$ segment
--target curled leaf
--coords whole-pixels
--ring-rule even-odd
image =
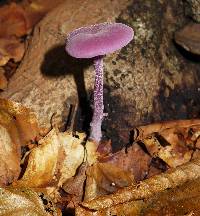
[[[109,194],[114,192],[121,188],[128,186],[129,186],[134,183],[134,176],[129,172],[125,171],[117,166],[112,164],[106,163],[95,163],[87,169],[87,177],[85,189],[85,193],[84,200],[90,200],[95,198],[101,195]]]
[[[20,180],[15,183],[19,185],[26,187],[41,187],[46,186],[51,183],[54,177],[56,172],[56,168],[59,156],[60,148],[60,144],[58,138],[57,132],[53,129],[46,137],[39,141],[39,145],[40,146],[33,148],[28,157],[28,164],[25,172],[23,176]]]
[[[56,130],[54,128],[48,135],[39,141],[38,146],[32,149],[27,159],[27,166],[24,174],[20,180],[14,184],[31,187],[42,187],[49,186],[53,184],[57,187],[62,186],[65,182],[76,174],[78,168],[84,161],[85,156],[85,152],[84,148],[82,144],[84,136],[80,134],[79,138],[73,137],[71,133],[65,132],[67,133],[60,133]]]
[[[109,195],[105,195],[89,201],[83,202],[81,205],[86,208],[90,209],[90,211],[101,211],[103,209],[109,208],[115,206],[119,204],[130,202],[136,200],[140,200],[148,198],[158,193],[166,190],[171,188],[171,189],[183,184],[190,180],[191,181],[200,178],[200,159],[198,158],[190,162],[182,165],[175,169],[171,169],[169,172],[160,174],[153,177],[149,179],[142,181],[137,185],[129,186]]]
[[[0,171],[1,175],[0,176],[0,185],[7,185],[7,184],[12,182],[12,181],[17,179],[19,175],[20,171],[20,156],[18,151],[16,151],[15,147],[8,132],[4,127],[0,125],[0,161],[1,159],[0,167]]]
[[[64,156],[63,161],[60,161],[61,164],[62,162],[62,167],[60,170],[61,175],[59,181],[58,185],[60,186],[68,179],[75,175],[76,172],[78,168],[84,161],[85,156],[85,152],[84,148],[82,144],[84,140],[85,136],[84,134],[79,134],[78,137],[80,138],[77,138],[71,135],[71,133],[60,133],[59,136],[59,138],[62,149]]]
[[[104,157],[99,156],[99,161],[103,163],[112,164],[120,169],[130,173],[133,174],[135,180],[138,181],[144,179],[148,172],[151,161],[151,156],[146,153],[137,143],[134,143],[133,145],[127,148],[123,148],[123,149],[113,154],[111,154],[107,156],[102,156]],[[142,157],[142,161],[141,159]]]
[[[13,142],[16,143],[16,147],[23,146],[27,145],[30,141],[34,141],[39,135],[39,128],[37,119],[35,113],[30,109],[25,107],[18,103],[14,102],[4,99],[0,99],[0,125],[4,126],[8,131],[10,135]]]
[[[158,133],[166,129],[171,128],[177,128],[175,127],[184,128],[189,128],[195,126],[200,126],[200,119],[193,119],[189,120],[179,120],[169,121],[158,123],[151,124],[147,125],[141,126],[138,127],[133,129],[134,135],[134,140],[137,141],[141,140],[145,138],[149,135],[153,133]]]
[[[19,177],[20,170],[21,170],[20,166],[21,152],[21,146],[25,145],[32,140],[34,140],[38,133],[37,122],[33,113],[29,109],[24,107],[17,103],[12,102],[4,99],[0,99],[0,141],[1,139],[0,146],[0,161],[1,159],[0,167],[0,171],[1,175],[0,180],[0,185],[5,185],[15,180]]]

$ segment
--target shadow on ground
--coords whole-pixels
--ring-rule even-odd
[[[89,122],[91,121],[92,111],[91,107],[90,106],[90,96],[86,89],[84,81],[84,73],[85,69],[89,67],[93,63],[91,59],[77,59],[70,56],[66,53],[65,49],[65,45],[61,45],[59,46],[53,47],[52,49],[47,52],[44,58],[44,60],[41,66],[41,70],[43,75],[46,76],[53,78],[54,77],[73,75],[77,90],[79,102],[79,107],[77,115],[78,120],[76,121],[77,123],[76,127],[80,130],[82,130],[88,132],[89,128]]]

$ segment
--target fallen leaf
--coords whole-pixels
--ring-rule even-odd
[[[164,216],[175,215],[199,215],[200,213],[199,207],[200,195],[200,177],[198,179],[184,183],[184,184],[179,186],[172,189],[168,189],[162,192],[150,197],[147,199],[141,199],[123,203],[96,211],[91,211],[87,208],[83,208],[79,205],[76,209],[76,216],[82,215],[89,216],[99,216],[120,215],[124,215],[147,216],[155,216],[160,215]]]
[[[145,146],[147,152],[154,158],[160,158],[164,162],[170,167],[175,167],[187,162],[191,160],[192,157],[197,157],[198,140],[200,133],[200,122],[197,118],[196,120],[181,120],[161,123],[153,124],[151,128],[150,125],[144,126],[138,127],[140,128],[135,129],[137,133],[137,137],[135,137],[139,144]],[[140,141],[139,138],[143,138]]]
[[[17,185],[32,187],[44,187],[51,186],[52,184],[56,187],[61,187],[65,182],[76,174],[77,170],[81,164],[85,161],[85,150],[82,144],[85,137],[85,134],[77,134],[77,136],[73,136],[72,134],[67,132],[63,133],[58,132],[57,130],[53,129],[42,139],[38,141],[38,146],[32,149],[27,159],[27,166],[24,174],[20,180],[14,183]],[[95,155],[92,151],[88,154]]]
[[[95,198],[101,195],[109,194],[114,192],[121,188],[134,184],[134,176],[129,172],[125,171],[117,166],[112,164],[106,163],[98,163],[98,162],[87,168],[86,174],[87,178],[86,180],[85,193],[84,200],[90,200]]]
[[[7,37],[8,38],[0,38],[0,66],[2,66],[6,64],[10,59],[12,59],[16,62],[19,62],[22,58],[24,54],[25,50],[25,46],[24,45],[20,40],[15,38],[11,38]]]
[[[84,161],[85,157],[85,153],[84,146],[81,144],[83,143],[85,138],[85,134],[77,134],[78,138],[74,137],[71,133],[66,133],[68,132],[64,133],[60,133],[59,135],[59,138],[62,149],[64,156],[64,158],[62,162],[62,167],[60,170],[60,174],[61,174],[58,185],[61,186],[62,186],[65,181],[75,175],[78,168]]]
[[[50,185],[51,181],[55,178],[56,170],[59,156],[59,152],[61,155],[59,139],[58,138],[58,134],[56,130],[52,130],[46,137],[39,141],[38,146],[38,147],[33,148],[28,156],[28,162],[27,167],[24,174],[20,180],[13,184],[15,185],[27,187],[44,187]]]
[[[0,186],[6,185],[17,179],[19,175],[21,169],[20,168],[20,158],[19,151],[15,147],[8,132],[4,127],[0,125],[0,162],[1,160],[0,167],[0,174],[1,172],[0,179]]]
[[[139,181],[144,179],[148,172],[152,157],[146,153],[137,143],[134,143],[133,145],[127,148],[123,148],[123,149],[113,154],[111,154],[107,156],[102,156],[104,157],[99,156],[99,162],[110,164],[112,164],[120,168],[125,171],[132,173],[136,181]]]
[[[169,171],[152,177],[152,178],[142,181],[137,185],[129,186],[122,189],[112,194],[108,195],[101,196],[95,199],[91,200],[81,203],[81,206],[88,209],[91,212],[95,212],[95,215],[99,215],[94,211],[101,211],[103,209],[109,208],[120,204],[130,202],[134,200],[140,200],[148,198],[153,196],[158,193],[171,188],[171,189],[190,181],[200,178],[200,157],[194,160]]]
[[[196,23],[189,23],[188,25],[184,26],[184,28],[180,30],[175,33],[175,40],[177,44],[178,44],[188,51],[198,55],[200,55],[200,24]]]
[[[21,168],[20,167],[21,151],[21,147],[29,142],[34,139],[38,132],[37,123],[34,115],[29,109],[24,107],[17,103],[12,102],[4,99],[0,99],[0,138],[1,142],[0,143],[0,161],[1,159],[0,168],[0,174],[1,172],[0,181],[0,185],[6,185],[17,179],[19,176]]]
[[[200,178],[197,179],[192,181],[186,182],[186,183],[175,188],[164,191],[146,200],[144,200],[143,206],[140,210],[142,216],[152,215],[161,215],[165,216],[172,215],[200,215],[199,203],[200,201]]]
[[[11,4],[3,6],[0,9],[0,27],[1,25],[0,32],[0,38],[6,38],[9,36],[13,36],[20,37],[26,34],[27,34],[29,26],[29,21],[27,18],[27,16],[24,10],[20,5],[15,3],[11,3]]]
[[[46,14],[51,10],[57,6],[65,0],[44,0],[46,1],[40,0],[32,0],[31,2],[28,0],[23,0],[20,5],[25,11],[30,24],[30,27],[32,27],[42,19],[45,15]]]
[[[17,4],[13,2],[7,5],[0,7],[0,27],[1,25],[0,32],[0,66],[6,65],[11,58],[16,62],[21,61],[25,51],[25,45],[21,38],[29,33],[32,29],[34,25],[42,19],[46,13],[63,1],[63,0],[54,1],[32,1],[30,4],[30,1],[22,1],[22,3]]]
[[[18,148],[26,145],[32,141],[34,141],[39,135],[40,128],[39,128],[37,119],[35,113],[30,109],[25,107],[18,103],[3,99],[0,98],[0,125],[1,125],[6,128],[11,137],[12,140],[15,144],[16,148]]]
[[[121,215],[126,216],[132,216],[132,215],[136,216],[140,216],[139,214],[144,205],[143,206],[143,202],[140,200],[136,201],[134,201],[121,204],[119,204],[115,206],[111,206],[110,208],[106,208],[96,211],[91,211],[91,210],[87,208],[83,208],[82,206],[77,206],[75,210],[75,215],[78,216],[112,216],[110,215],[115,216]]]
[[[5,76],[5,72],[3,68],[0,68],[0,90],[5,90],[7,88],[8,82],[6,77]]]
[[[41,193],[37,193],[34,191],[30,189],[24,188],[19,188],[7,187],[5,188],[0,188],[0,215],[7,215],[14,216],[18,215],[23,216],[39,216],[37,215],[46,216],[61,216],[61,212],[57,209],[55,207],[50,200],[46,200],[48,199]]]
[[[62,189],[67,193],[67,197],[66,195],[68,201],[67,206],[67,208],[75,208],[78,204],[79,203],[83,200],[84,194],[84,189],[86,177],[86,171],[88,167],[88,165],[87,163],[83,163],[78,169],[76,175],[65,181],[65,182],[62,187]]]
[[[156,136],[153,135],[146,138],[142,140],[149,153],[150,153],[152,157],[158,157],[171,167],[176,167],[182,164],[187,162],[191,159],[192,153],[193,151],[188,148],[184,142],[178,138],[178,135],[171,132],[171,134],[167,128],[168,135],[171,135],[166,138],[165,140],[165,138],[161,136],[164,141],[167,142],[167,138],[168,138],[169,143],[168,141],[167,145],[163,144],[161,140],[160,143]]]
[[[155,123],[147,125],[137,127],[133,129],[134,135],[134,141],[138,141],[143,139],[147,137],[149,135],[153,133],[158,133],[165,129],[170,128],[174,128],[178,127],[183,128],[187,128],[199,125],[200,127],[200,119],[192,119],[190,120],[181,120],[167,121],[159,123]]]

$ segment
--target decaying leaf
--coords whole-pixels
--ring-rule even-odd
[[[100,156],[99,159],[100,162],[103,162],[108,164],[112,164],[120,168],[125,171],[132,173],[136,181],[140,181],[140,180],[144,179],[148,172],[151,161],[151,156],[149,155],[145,152],[143,150],[137,143],[134,143],[133,145],[127,148],[123,148],[123,149],[113,154],[103,157]]]
[[[83,199],[85,191],[84,189],[86,177],[86,171],[88,167],[88,164],[86,163],[82,163],[80,167],[78,168],[77,173],[76,175],[65,181],[65,182],[62,187],[62,189],[68,194],[65,196],[67,200],[67,204],[66,207],[69,208],[74,209]]]
[[[186,184],[181,185],[178,187],[159,193],[155,196],[154,196],[149,199],[143,201],[143,206],[140,210],[140,215],[144,216],[147,215],[161,215],[165,216],[170,215],[195,215],[200,215],[199,203],[200,201],[200,178],[197,179],[192,181],[191,181],[184,183]]]
[[[189,162],[175,169],[171,169],[169,172],[160,174],[153,177],[149,179],[142,181],[137,185],[130,186],[120,190],[110,195],[101,196],[93,200],[87,201],[88,202],[83,202],[79,208],[77,208],[77,215],[81,215],[79,213],[81,206],[87,209],[89,215],[98,215],[99,210],[99,216],[102,210],[109,208],[113,208],[114,206],[119,207],[120,204],[126,204],[129,202],[146,199],[151,197],[158,193],[166,190],[172,188],[182,185],[187,182],[200,178],[200,159],[198,158],[191,162]],[[123,209],[123,205],[121,206]]]
[[[107,163],[101,163],[97,162],[91,166],[87,169],[87,176],[85,189],[85,193],[84,200],[90,200],[95,198],[101,195],[109,194],[114,192],[121,188],[134,184],[134,177],[132,173],[124,170],[115,165]]]
[[[33,148],[28,156],[28,164],[24,174],[20,180],[14,184],[21,185],[31,187],[42,187],[49,186],[54,183],[57,187],[62,186],[66,181],[75,175],[78,168],[85,160],[85,150],[82,144],[84,139],[84,135],[79,133],[78,138],[67,132],[63,133],[60,133],[54,129],[52,129],[47,136],[40,140],[37,147]],[[92,151],[90,155],[93,155]]]
[[[20,5],[25,11],[31,27],[32,27],[41,20],[42,17],[48,12],[64,1],[64,0],[45,0],[33,0],[31,1],[27,0],[23,0]]]
[[[0,174],[1,172],[0,179],[0,185],[7,185],[7,184],[12,182],[12,181],[17,179],[19,175],[20,171],[20,161],[19,148],[18,151],[16,150],[15,143],[13,143],[10,136],[8,132],[4,127],[0,125],[0,162],[1,160],[0,167]]]
[[[64,160],[59,162],[62,164],[62,168],[60,170],[60,177],[58,185],[60,186],[68,179],[75,175],[76,172],[79,166],[84,162],[85,156],[85,152],[83,144],[85,136],[84,134],[79,134],[77,138],[71,135],[71,133],[60,133],[59,139],[64,156]]]
[[[168,145],[164,146],[163,147],[155,136],[153,136],[153,135],[146,138],[142,141],[145,145],[148,151],[151,155],[153,157],[158,157],[168,164],[171,167],[176,167],[184,163],[188,162],[191,158],[192,153],[193,151],[188,148],[185,144],[185,143],[180,142],[180,141],[177,136],[177,134],[170,133],[171,137],[175,138],[174,139],[173,141],[171,140]]]
[[[34,139],[38,134],[38,129],[37,122],[35,116],[29,109],[24,107],[17,103],[2,99],[0,99],[0,141],[1,139],[0,146],[0,174],[1,172],[0,181],[0,185],[5,185],[17,179],[21,170],[20,166],[21,154],[21,147],[29,142]]]
[[[90,211],[89,209],[78,206],[75,211],[75,215],[78,216],[119,216],[140,216],[140,214],[141,210],[144,206],[143,202],[140,200],[136,201],[133,201],[121,204],[119,204],[115,206],[111,206],[110,208],[106,208],[96,211]]]
[[[21,60],[23,56],[25,51],[25,47],[24,43],[20,42],[20,40],[12,37],[8,37],[6,38],[0,38],[0,66],[2,66],[6,64],[10,59],[12,59],[16,62],[17,62]]]
[[[1,25],[0,32],[0,66],[2,66],[6,64],[10,59],[12,59],[16,62],[20,61],[22,58],[24,54],[25,49],[24,44],[20,41],[19,37],[23,36],[23,35],[27,34],[28,30],[30,26],[29,21],[23,8],[15,3],[11,3],[0,8],[0,27]]]
[[[33,148],[29,155],[28,156],[28,164],[25,172],[23,176],[16,184],[18,185],[22,185],[25,187],[41,187],[46,186],[51,183],[51,182],[55,176],[57,163],[59,157],[59,153],[61,154],[60,148],[60,144],[58,138],[57,132],[53,129],[46,137],[39,141],[38,146],[38,147]]]
[[[178,128],[176,127],[183,128],[189,128],[195,126],[200,126],[200,119],[193,119],[189,120],[180,120],[168,121],[159,123],[155,123],[147,125],[141,126],[138,127],[133,129],[134,133],[134,141],[137,141],[142,140],[148,136],[149,135],[153,133],[158,133],[166,129],[171,128]]]
[[[20,5],[15,3],[10,3],[12,4],[6,5],[0,8],[0,27],[1,25],[0,34],[0,38],[5,38],[9,36],[13,36],[20,37],[24,35],[28,32],[29,25],[29,21],[27,18],[27,16],[24,10]]]
[[[25,107],[18,103],[14,102],[4,99],[0,99],[0,125],[1,125],[6,128],[11,137],[12,140],[15,144],[16,148],[27,145],[30,141],[34,141],[39,135],[39,129],[38,122],[36,116],[32,110],[31,112],[31,109]]]
[[[196,156],[197,150],[194,155],[194,150],[196,150],[196,144],[198,140],[199,136],[200,128],[200,120],[196,119],[197,120],[181,120],[177,121],[165,122],[158,124],[152,124],[152,128],[149,125],[140,127],[134,130],[138,132],[136,139],[140,144],[144,145],[149,154],[154,158],[158,158],[165,162],[169,167],[175,167],[187,162],[190,161],[193,156]]]
[[[35,24],[49,11],[64,0],[52,1],[53,0],[45,1],[38,1],[23,1],[19,4],[13,3],[0,7],[0,27],[1,25],[0,32],[0,66],[4,66],[12,58],[15,62],[19,62],[22,58],[24,54],[25,50],[25,45],[21,38],[29,33],[32,29]]]
[[[172,215],[173,216],[177,215],[198,216],[200,213],[199,207],[200,195],[200,178],[192,181],[187,182],[180,186],[173,189],[169,189],[147,199],[144,199],[132,201],[121,204],[116,205],[109,208],[105,208],[95,212],[90,211],[86,208],[77,207],[76,211],[76,215],[93,216],[91,215],[100,216],[120,215],[149,216],[155,216],[159,215],[166,216]]]
[[[5,73],[4,69],[0,67],[0,90],[5,90],[7,87],[8,82],[6,76],[5,78]]]
[[[30,189],[24,188],[19,188],[7,187],[5,188],[0,188],[0,215],[4,215],[17,216],[17,215],[24,216],[39,216],[37,215],[46,216],[57,216],[61,215],[61,212],[57,209],[55,207],[52,203],[52,202],[47,199],[43,193],[37,193]]]
[[[200,160],[197,154],[196,159],[188,163],[198,150],[199,146],[200,124],[200,120],[172,122],[164,124],[153,125],[155,132],[149,126],[141,127],[138,131],[143,130],[142,139],[135,142],[130,146],[126,147],[115,153],[111,153],[110,143],[97,147],[96,143],[86,140],[85,134],[81,133],[72,134],[72,132],[60,132],[56,129],[52,129],[46,136],[41,137],[39,133],[40,132],[35,115],[27,108],[21,106],[20,104],[5,100],[0,99],[0,138],[2,138],[0,156],[1,161],[0,170],[2,174],[0,180],[1,184],[5,185],[11,182],[13,187],[5,188],[4,190],[14,190],[13,193],[20,194],[16,199],[22,200],[24,191],[30,190],[26,188],[32,188],[45,191],[53,200],[53,201],[66,209],[76,209],[76,215],[141,215],[146,212],[144,215],[152,215],[156,212],[163,211],[163,216],[165,213],[164,209],[174,212],[172,206],[177,207],[177,212],[183,212],[179,208],[180,203],[187,207],[186,202],[181,198],[177,201],[170,202],[168,198],[173,195],[165,191],[170,189],[177,197],[180,195],[175,188],[195,179],[200,178]],[[20,173],[20,169],[21,147],[27,145],[31,147],[22,160],[23,164],[23,173]],[[161,174],[162,171],[166,171],[170,167],[178,167]],[[189,211],[195,211],[197,210],[188,207]],[[35,142],[35,144],[30,145],[30,142]],[[46,211],[44,215],[50,215]],[[161,211],[160,206],[164,206]],[[30,210],[31,214],[36,214]]]

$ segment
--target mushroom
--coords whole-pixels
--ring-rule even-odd
[[[103,56],[106,54],[111,53],[127,45],[133,38],[134,33],[132,28],[124,24],[120,23],[102,23],[94,25],[87,27],[83,27],[75,30],[69,34],[67,38],[66,49],[67,53],[73,57],[78,58],[93,58],[94,62],[95,72],[94,97],[93,115],[92,120],[90,124],[91,127],[90,132],[90,139],[97,142],[101,140],[102,133],[101,132],[101,126],[103,118],[106,115],[102,112],[104,111],[103,98]]]

